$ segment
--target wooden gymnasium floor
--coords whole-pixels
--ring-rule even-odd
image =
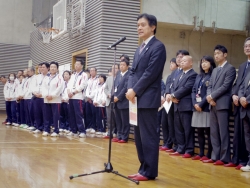
[[[203,164],[198,161],[193,161],[190,159],[183,159],[180,157],[170,157],[166,152],[160,152],[159,167],[159,176],[156,181],[141,182],[137,185],[127,180],[113,174],[106,173],[77,178],[69,181],[69,176],[76,173],[86,173],[104,169],[103,163],[107,162],[108,148],[108,141],[98,137],[93,138],[89,137],[85,139],[79,138],[68,138],[62,135],[60,138],[42,137],[40,134],[36,136],[27,131],[12,127],[8,127],[0,124],[0,188],[73,188],[77,187],[92,188],[100,187],[107,188],[124,188],[133,187],[154,188],[158,187],[165,188],[187,188],[191,187],[214,188],[236,188],[234,187],[247,188],[250,186],[250,173],[238,171],[233,168],[220,167],[209,164]],[[134,142],[130,140],[128,144],[120,144],[116,143],[112,145],[112,164],[114,169],[125,175],[136,173],[139,165],[137,158]],[[0,121],[3,121],[5,114],[0,114]]]

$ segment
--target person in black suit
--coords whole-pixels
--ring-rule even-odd
[[[125,94],[127,90],[127,83],[129,75],[129,62],[127,59],[123,59],[120,63],[120,79],[116,86],[115,84],[114,92],[115,112],[116,116],[115,116],[117,128],[117,138],[113,138],[113,142],[123,143],[127,143],[128,141],[130,129],[129,116],[129,102],[126,98]]]
[[[179,156],[183,154],[182,158],[190,158],[194,153],[194,135],[192,127],[191,128],[192,112],[193,108],[192,103],[192,98],[191,96],[192,90],[197,74],[192,68],[193,62],[191,56],[184,56],[181,61],[182,73],[176,79],[173,86],[174,88],[173,92],[171,95],[171,99],[174,104],[174,122],[176,127],[175,132],[176,138],[178,145],[176,152],[169,154],[172,156]]]
[[[214,165],[223,165],[228,163],[231,161],[230,156],[229,127],[228,129],[229,123],[229,111],[231,107],[231,96],[232,86],[236,76],[236,72],[233,66],[227,62],[227,49],[221,45],[217,45],[214,50],[214,56],[215,60],[218,64],[218,67],[215,68],[212,73],[207,91],[207,102],[211,105],[210,114],[210,131],[211,141],[213,149],[213,153],[211,159],[207,160],[203,160],[204,163],[214,163]]]
[[[246,149],[244,134],[243,121],[240,117],[240,111],[241,105],[239,101],[238,93],[240,88],[240,85],[243,83],[246,76],[250,71],[250,64],[247,60],[246,62],[242,63],[239,68],[238,70],[238,74],[237,79],[233,87],[232,92],[232,97],[234,105],[234,109],[233,113],[234,117],[234,130],[233,147],[233,151],[232,162],[223,166],[228,167],[235,167],[238,171],[241,167],[245,166],[248,160],[248,153]],[[244,46],[248,40],[250,43],[250,37],[245,40],[244,44]],[[248,53],[245,47],[244,49],[246,56]]]
[[[141,165],[137,174],[127,176],[140,181],[145,181],[151,179],[155,179],[158,175],[159,144],[159,134],[157,131],[157,111],[161,104],[161,83],[162,75],[166,59],[166,50],[163,43],[156,39],[155,34],[156,33],[157,21],[155,16],[147,14],[140,14],[137,19],[137,29],[139,37],[143,40],[142,45],[136,50],[130,75],[128,81],[128,90],[126,94],[127,99],[134,103],[135,101],[135,97],[137,97],[137,110],[138,126],[134,126],[135,141],[139,160]]]
[[[163,140],[163,144],[160,148],[160,151],[164,151],[172,149],[173,142],[170,131],[171,130],[170,126],[168,122],[168,114],[164,108],[162,111],[161,123],[162,127]],[[178,67],[175,57],[170,60],[170,68],[171,72],[175,71]],[[170,81],[171,83],[171,74],[167,77],[166,84],[168,84],[168,86]],[[166,95],[165,94],[166,88],[165,89],[162,93],[162,97]],[[162,102],[163,104],[163,101]]]
[[[185,55],[189,55],[189,52],[185,50],[178,50],[176,54],[176,63],[178,67],[177,69],[173,71],[169,77],[168,77],[166,82],[165,99],[168,102],[172,101],[171,100],[171,93],[173,93],[173,86],[174,82],[179,75],[181,74],[182,70],[180,66],[181,62],[181,60]],[[169,133],[169,137],[173,143],[169,149],[165,150],[166,152],[171,153],[175,152],[177,150],[178,146],[178,144],[176,140],[175,133],[176,126],[174,124],[174,103],[172,103],[167,116],[168,127]]]
[[[207,89],[212,72],[216,65],[212,56],[205,56],[201,59],[200,64],[200,73],[196,78],[195,83],[193,87],[192,94],[192,101],[194,108],[194,110],[192,120],[192,127],[196,127],[197,129],[198,134],[199,150],[199,154],[192,158],[192,160],[201,160],[201,161],[210,159],[211,158],[212,148],[210,136],[210,114],[209,105],[206,99]],[[205,143],[205,135],[206,133],[208,144],[208,148],[206,156],[204,155]]]
[[[246,172],[250,172],[250,104],[249,106],[250,100],[250,87],[249,89],[250,83],[250,73],[248,72],[246,77],[245,77],[244,81],[241,85],[238,95],[238,96],[240,100],[240,104],[242,105],[241,109],[240,114],[241,119],[243,119],[244,130],[245,136],[245,140],[246,148],[248,152],[248,158],[249,158],[246,166],[239,168],[243,171]],[[248,65],[250,65],[250,38],[245,39],[244,50],[245,53],[248,57]]]

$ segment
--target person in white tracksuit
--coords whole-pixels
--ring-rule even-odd
[[[44,99],[44,131],[42,135],[47,137],[50,133],[50,124],[51,114],[53,118],[53,120],[54,131],[50,136],[54,137],[59,136],[59,124],[60,114],[61,94],[63,90],[63,78],[56,72],[58,72],[58,68],[59,66],[57,62],[51,62],[50,65],[50,76],[45,78],[43,82],[42,91],[42,95]]]

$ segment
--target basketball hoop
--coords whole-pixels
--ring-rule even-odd
[[[50,41],[51,35],[52,37],[52,32],[56,33],[57,35],[59,33],[59,29],[49,28],[39,28],[39,30],[43,38],[43,43],[49,43]]]

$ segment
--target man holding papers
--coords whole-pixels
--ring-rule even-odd
[[[140,166],[139,170],[137,174],[130,175],[127,177],[140,181],[146,181],[151,179],[155,179],[158,175],[159,141],[159,135],[157,129],[157,113],[161,103],[161,84],[162,74],[166,58],[166,50],[164,44],[155,38],[157,23],[156,16],[145,14],[140,14],[137,19],[137,29],[139,37],[144,41],[135,53],[130,75],[128,81],[128,90],[126,94],[127,99],[133,103],[137,102],[137,108],[138,126],[134,127],[135,140]],[[135,101],[135,97],[137,97],[137,101]]]

